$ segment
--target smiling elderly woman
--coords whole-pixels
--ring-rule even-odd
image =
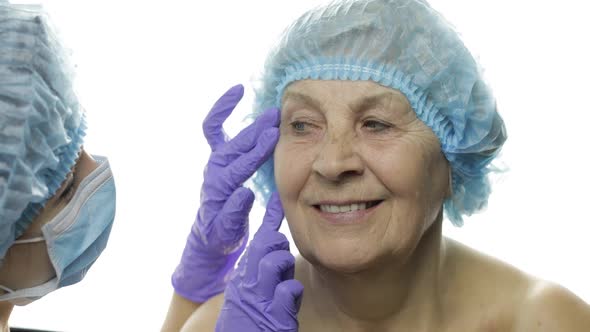
[[[238,321],[244,331],[368,331],[590,331],[590,310],[585,303],[563,288],[544,282],[442,236],[443,215],[459,227],[463,217],[484,209],[490,193],[489,172],[507,136],[493,96],[481,75],[481,69],[450,24],[423,0],[363,0],[337,2],[310,11],[291,25],[267,60],[262,85],[256,97],[256,111],[280,107],[280,135],[273,157],[261,167],[254,180],[264,197],[277,190],[295,243],[301,254],[294,266],[294,277],[304,288],[303,298],[294,283],[284,287],[279,284],[273,297],[256,285],[268,277],[270,259],[260,259],[258,279],[248,280],[250,262],[241,263],[224,296],[216,296],[197,309],[184,329],[210,331],[217,322],[217,331],[231,331]],[[249,260],[259,257],[262,235],[257,234],[245,256]],[[291,295],[295,301],[284,301],[288,315],[281,314],[272,304],[280,300],[277,294]],[[281,267],[275,284],[291,281],[286,268]],[[279,251],[270,240],[266,242],[267,251]]]

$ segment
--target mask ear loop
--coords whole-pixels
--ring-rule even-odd
[[[0,285],[0,290],[4,291],[6,294],[10,294],[14,293],[14,290],[11,289],[2,285]]]
[[[44,240],[45,239],[41,236],[37,237],[27,239],[17,240],[12,243],[14,244],[23,244],[34,243],[43,242]]]
[[[13,242],[13,245],[25,244],[32,243],[36,243],[43,242],[45,239],[41,236],[37,237],[27,239],[17,240]],[[2,258],[0,258],[0,269],[3,265],[4,261],[4,257]],[[6,290],[2,285],[1,286],[0,284],[0,289],[7,291]]]

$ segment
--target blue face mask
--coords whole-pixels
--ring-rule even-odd
[[[50,259],[56,273],[56,277],[41,285],[24,289],[13,290],[0,284],[0,288],[8,293],[0,296],[0,301],[8,301],[16,305],[26,305],[59,288],[77,283],[82,280],[90,267],[97,259],[106,246],[115,215],[116,197],[114,181],[108,161],[104,157],[93,156],[100,164],[94,171],[84,178],[72,199],[65,208],[49,222],[42,227],[42,237],[17,241],[13,244],[21,244],[45,241]]]

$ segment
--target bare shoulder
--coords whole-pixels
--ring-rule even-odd
[[[588,305],[565,288],[555,284],[546,282],[528,274],[509,264],[472,249],[453,240],[447,239],[446,243],[449,253],[451,270],[454,274],[452,290],[456,304],[455,308],[460,308],[461,312],[466,313],[461,317],[470,317],[470,322],[483,331],[501,331],[528,332],[561,331],[565,332],[590,331],[590,309]]]
[[[531,281],[530,277],[512,266],[451,239],[446,239],[446,274],[448,276],[445,305],[448,310],[446,316],[450,318],[448,331],[514,331],[517,313],[522,304]]]
[[[590,331],[590,306],[566,288],[556,284],[544,281],[538,281],[533,284],[528,293],[518,319],[515,331],[537,331],[541,332],[550,331],[578,332]]]
[[[488,301],[499,301],[503,306],[507,306],[511,304],[520,305],[522,301],[535,279],[517,268],[494,257],[485,254],[456,241],[448,238],[445,240],[447,255],[447,269],[452,271],[454,290],[459,291],[465,291],[472,295],[471,299],[480,297],[488,299]],[[467,305],[471,306],[471,302]]]
[[[194,331],[207,332],[214,332],[216,323],[224,301],[224,294],[222,293],[210,299],[204,303],[191,315],[182,328],[181,332],[190,332]]]

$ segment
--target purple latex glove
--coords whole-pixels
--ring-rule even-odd
[[[284,234],[278,232],[284,215],[278,195],[274,192],[269,201],[263,222],[238,265],[237,271],[227,286],[225,293],[225,300],[216,327],[216,332],[248,332],[269,331],[293,332],[298,330],[297,314],[300,307],[303,290],[303,285],[294,278],[295,257],[289,252],[289,243]]]
[[[279,110],[269,109],[261,115],[251,124],[229,141],[222,127],[224,121],[231,113],[243,96],[244,89],[242,85],[237,85],[228,90],[215,104],[203,122],[203,131],[212,151],[204,173],[204,180],[201,191],[201,203],[197,216],[187,240],[180,262],[172,276],[172,282],[176,293],[194,302],[202,303],[214,296],[223,292],[227,283],[228,273],[232,271],[237,260],[245,248],[248,237],[248,216],[254,200],[253,191],[241,186],[271,155],[278,140]]]

